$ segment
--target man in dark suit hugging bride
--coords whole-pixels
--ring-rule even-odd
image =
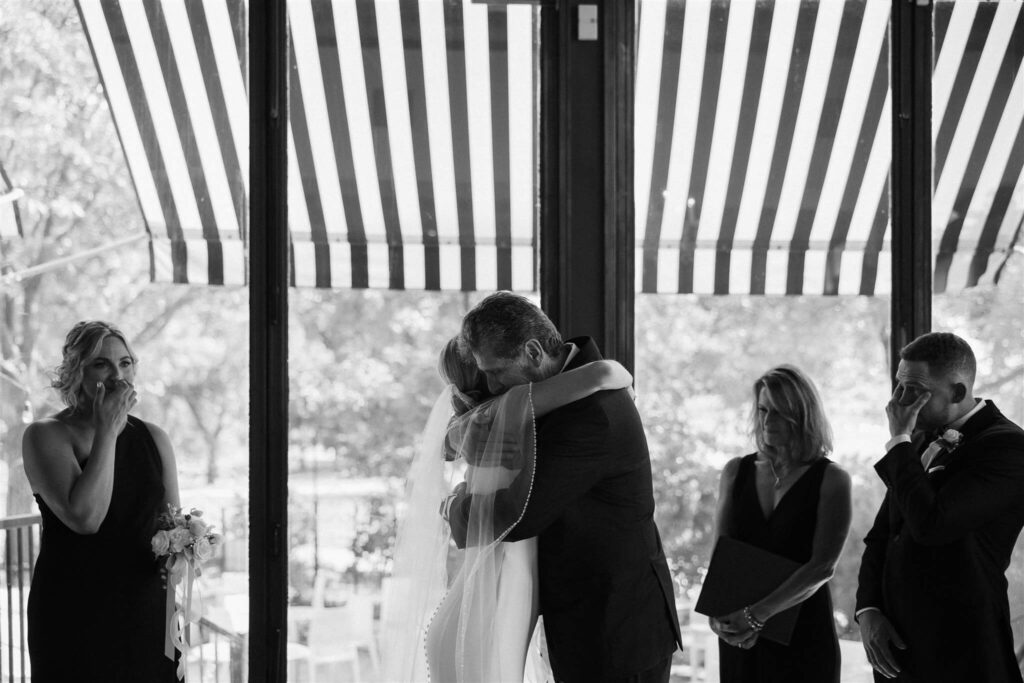
[[[471,552],[479,534],[506,544],[536,537],[539,601],[550,664],[556,681],[593,683],[599,681],[668,682],[672,654],[681,643],[671,580],[655,521],[651,466],[643,425],[628,389],[596,391],[529,420],[533,441],[525,450],[536,454],[532,466],[520,467],[500,488],[474,493],[473,482],[461,483],[443,505],[456,543]],[[564,341],[550,320],[529,299],[507,292],[496,292],[479,303],[463,320],[461,341],[486,379],[486,392],[498,398],[518,386],[532,392],[533,386],[602,358],[595,343],[587,336]],[[473,621],[470,607],[445,615],[446,626],[431,625],[431,631],[456,634],[454,649],[446,637],[427,638],[428,657],[457,663],[466,648],[467,628],[458,621]],[[486,616],[500,622],[502,612]],[[482,517],[475,512],[482,507],[489,511]]]

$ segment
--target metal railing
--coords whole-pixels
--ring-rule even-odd
[[[27,603],[31,580],[39,548],[42,518],[37,513],[0,518],[0,537],[4,545],[2,554],[3,566],[0,576],[3,582],[0,586],[0,680],[4,683],[27,682],[31,680],[27,640]],[[198,621],[198,629],[193,628],[193,645],[189,651],[189,680],[198,683],[242,683],[245,679],[245,637],[203,617]]]
[[[199,638],[190,651],[189,674],[188,680],[200,683],[243,683],[245,679],[245,637],[222,627],[203,616],[198,622]]]
[[[0,659],[0,676],[5,681],[30,681],[30,672],[28,667],[27,632],[26,610],[29,586],[38,551],[41,519],[38,514],[27,514],[0,519],[4,547],[3,556],[3,601],[0,610]]]

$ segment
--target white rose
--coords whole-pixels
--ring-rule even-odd
[[[168,554],[168,550],[170,542],[168,532],[165,530],[158,530],[151,540],[151,545],[153,553],[157,557]]]
[[[187,545],[191,542],[192,537],[187,528],[177,527],[168,532],[170,550],[175,553],[182,552]]]
[[[205,536],[208,530],[208,525],[203,520],[193,516],[189,522],[188,528],[193,537],[197,537]]]
[[[209,540],[204,536],[199,538],[194,542],[193,549],[193,555],[196,561],[200,562],[204,562],[212,556],[213,552],[213,548]]]

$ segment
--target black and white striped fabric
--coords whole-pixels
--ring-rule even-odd
[[[289,221],[293,285],[316,287],[473,290],[536,288],[537,181],[536,162],[536,11],[530,7],[489,7],[460,0],[295,0],[288,3],[290,31]],[[246,3],[241,0],[76,0],[101,75],[152,240],[155,280],[218,284],[244,283],[248,145],[246,81]]]
[[[886,295],[890,290],[889,191],[891,128],[888,0],[810,1],[642,0],[638,16],[635,152],[637,292]],[[493,6],[462,0],[295,0],[288,3],[291,38],[289,198],[293,285],[316,287],[475,290],[536,288],[538,13],[529,5]],[[248,149],[244,0],[77,0],[151,236],[155,279],[180,282],[245,283],[245,262]],[[935,4],[933,244],[937,293],[997,279],[1001,263],[1019,241],[1024,207],[1024,13],[1021,2],[956,1]]]
[[[244,284],[246,279],[245,239],[248,161],[248,112],[246,88],[246,9],[241,0],[215,2],[80,0],[77,4],[114,119],[151,241],[152,273],[155,280],[185,283]]]
[[[937,58],[933,80],[934,177],[936,182],[933,204],[933,249],[936,255],[934,275],[936,291],[956,290],[996,278],[1011,250],[1024,244],[1024,111],[1024,7],[1021,2],[961,2],[936,4],[935,49]]]
[[[891,138],[888,29],[891,5],[887,0],[728,2],[721,0],[643,0],[639,17],[636,98],[636,164],[637,290],[645,292],[791,294],[886,294],[890,292],[889,197]],[[960,0],[935,3],[935,66],[933,78],[933,124],[935,135],[935,198],[933,205],[934,291],[955,291],[995,277],[1019,236],[1024,206],[1024,132],[1023,3]]]
[[[0,166],[0,239],[21,237],[22,231],[19,209],[17,201],[23,194],[21,190],[13,187],[9,178],[1,163]]]

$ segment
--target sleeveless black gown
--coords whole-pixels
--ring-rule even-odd
[[[28,642],[34,683],[96,682],[115,683],[160,683],[176,681],[176,663],[164,656],[166,590],[162,588],[160,565],[151,551],[150,540],[155,531],[157,515],[163,511],[164,488],[160,455],[149,431],[139,419],[129,416],[128,423],[116,441],[113,490],[109,511],[96,534],[83,535],[73,532],[57,518],[41,497],[36,495],[42,518],[42,536],[28,603]]]
[[[840,652],[833,619],[833,606],[827,582],[802,604],[790,644],[786,646],[762,638],[749,650],[733,647],[719,640],[721,683],[838,683],[840,674]],[[821,484],[829,459],[823,458],[811,465],[783,496],[770,517],[766,519],[758,501],[755,481],[756,453],[743,457],[734,485],[732,515],[725,526],[735,538],[802,563],[807,562],[811,556]]]

